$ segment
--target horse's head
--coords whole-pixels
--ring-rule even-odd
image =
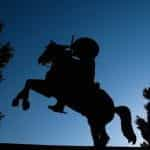
[[[54,52],[56,48],[56,43],[52,41],[50,41],[48,45],[47,45],[45,50],[42,54],[38,59],[38,63],[44,65],[48,64],[53,61],[53,60],[55,56]]]
[[[45,50],[42,54],[38,59],[38,63],[43,65],[47,65],[48,64],[53,63],[54,59],[55,61],[56,59],[61,57],[64,52],[64,51],[68,46],[56,44],[55,42],[51,41],[50,41],[48,45],[47,45]]]

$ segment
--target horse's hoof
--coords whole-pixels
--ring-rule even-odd
[[[30,108],[30,104],[29,101],[23,101],[23,102],[22,106],[24,111],[28,110]]]
[[[59,109],[54,106],[49,105],[48,108],[49,109],[55,112],[65,114],[68,113],[64,111],[60,109]]]
[[[15,107],[19,105],[19,100],[18,99],[14,99],[12,102],[12,106]]]

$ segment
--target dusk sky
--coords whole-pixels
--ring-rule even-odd
[[[100,47],[100,51],[99,55],[96,59],[96,81],[101,82],[101,87],[105,89],[112,97],[116,106],[125,105],[131,109],[133,118],[132,122],[138,138],[137,142],[135,146],[142,142],[140,132],[136,129],[135,120],[137,115],[147,117],[143,107],[146,101],[142,96],[142,91],[144,87],[150,86],[150,0],[73,0],[4,0],[0,2],[0,19],[5,25],[5,30],[0,36],[0,41],[5,42],[9,40],[15,49],[15,54],[10,64],[5,68],[4,75],[6,79],[0,85],[0,110],[7,115],[0,124],[0,143],[12,143],[35,144],[58,145],[93,145],[93,144],[86,118],[66,107],[65,110],[67,113],[66,115],[58,114],[47,109],[48,105],[56,102],[54,98],[49,99],[33,91],[30,93],[31,109],[25,112],[20,108],[12,108],[11,103],[13,99],[19,91],[23,87],[26,80],[30,78],[36,78],[43,79],[48,68],[42,66],[38,64],[37,60],[50,40],[54,40],[58,43],[63,44],[69,44],[71,40],[71,36],[75,34],[75,38],[84,37],[89,37],[96,40]],[[111,138],[108,145],[131,146],[123,136],[121,129],[119,117],[116,114],[114,119],[111,123],[107,125],[107,130]]]

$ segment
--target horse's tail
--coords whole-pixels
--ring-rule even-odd
[[[132,125],[131,113],[128,107],[124,106],[118,106],[120,107],[115,107],[115,111],[119,116],[121,120],[121,127],[123,134],[128,140],[128,142],[132,142],[134,145],[136,142],[136,136],[133,130]]]

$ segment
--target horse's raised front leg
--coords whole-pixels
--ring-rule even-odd
[[[28,102],[29,94],[30,89],[31,89],[41,94],[49,97],[50,96],[49,91],[49,87],[48,89],[47,82],[44,80],[30,79],[28,80],[27,80],[24,87],[14,99],[12,103],[13,108],[14,107],[19,105],[19,101],[22,100],[22,104],[23,110],[25,110],[29,109],[30,105],[29,100]]]
[[[28,101],[28,97],[30,88],[27,88],[26,84],[27,86],[28,84],[28,79],[24,87],[13,100],[12,102],[12,106],[15,107],[19,105],[19,101],[22,101],[23,110],[25,110],[29,109],[30,105]]]

